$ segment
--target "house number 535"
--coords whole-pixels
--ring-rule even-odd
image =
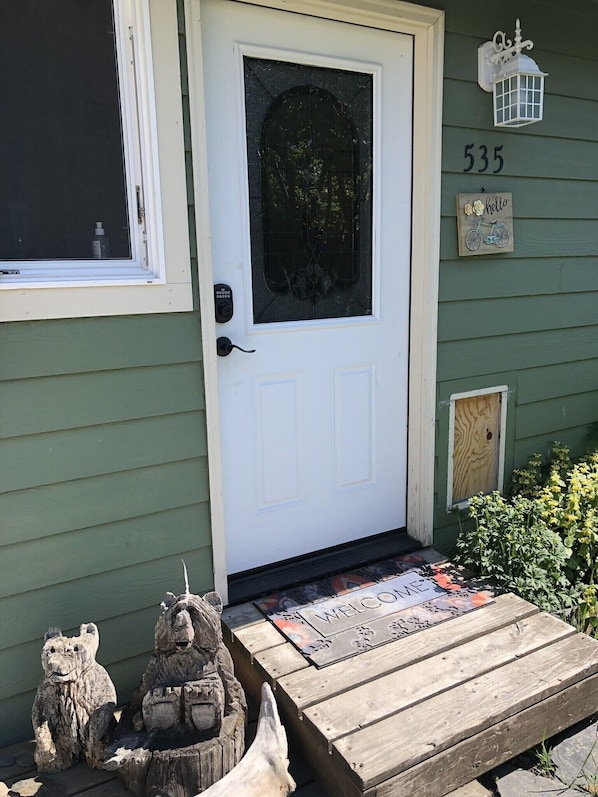
[[[474,149],[476,145],[472,143],[464,146],[464,157],[467,162],[466,166],[462,171],[469,172],[473,170],[476,163],[480,166],[477,169],[478,174],[488,172],[490,164],[490,158],[487,146],[483,144],[478,146],[474,153]],[[504,145],[494,147],[492,162],[495,167],[491,173],[496,174],[502,171],[504,164],[504,160],[501,154]]]

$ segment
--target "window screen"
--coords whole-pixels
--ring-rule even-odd
[[[102,223],[112,259],[131,258],[131,252],[112,0],[20,0],[0,3],[0,253],[0,260],[85,260],[94,258],[93,239],[97,221]]]

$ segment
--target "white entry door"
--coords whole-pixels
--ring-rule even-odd
[[[231,574],[402,527],[406,525],[407,419],[411,226],[413,41],[408,35],[223,0],[207,0],[201,6],[213,267],[215,280],[232,288],[233,316],[215,331],[251,354],[235,348],[218,361],[227,571]]]

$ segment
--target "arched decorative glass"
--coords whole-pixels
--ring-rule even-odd
[[[261,59],[245,58],[245,79],[250,208],[254,322],[261,323],[369,315],[372,311],[371,221],[372,215],[372,75]]]

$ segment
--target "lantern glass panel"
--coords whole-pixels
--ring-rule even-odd
[[[499,80],[494,85],[493,93],[494,99],[494,118],[495,126],[504,126],[517,127],[542,120],[543,100],[543,75],[533,75],[522,73],[517,73]]]

